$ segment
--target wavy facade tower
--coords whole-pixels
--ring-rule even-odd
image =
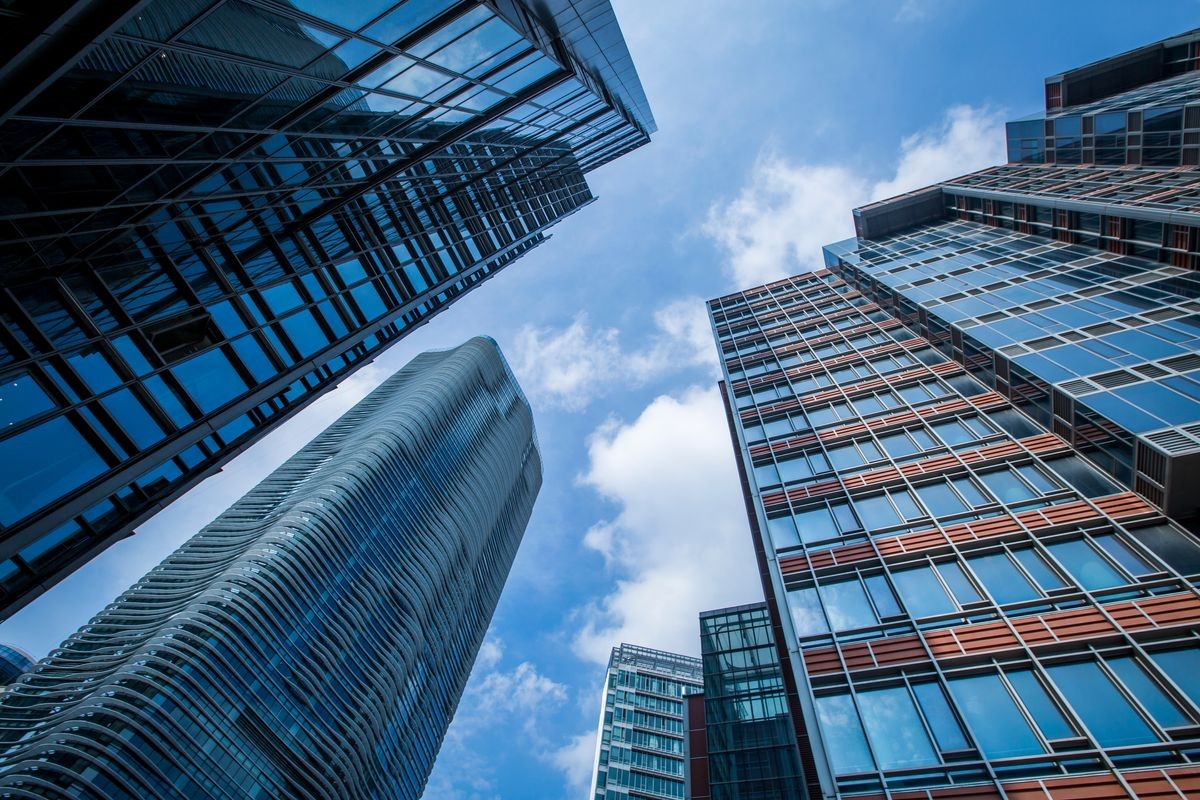
[[[546,239],[549,227],[593,201],[585,175],[649,141],[655,123],[608,0],[65,0],[13,0],[0,5],[0,377],[0,617],[5,617],[107,547],[350,373]]]
[[[424,353],[384,383],[0,695],[0,796],[14,798],[195,799],[294,798],[334,800],[419,797],[508,574],[541,483],[541,466],[529,406],[493,341],[478,337],[450,351]]]
[[[1200,168],[1200,31],[1049,79],[1048,107],[1030,142],[1015,142],[1011,163],[854,210],[856,237],[824,248],[827,268],[717,298],[709,306],[725,372],[722,387],[808,796],[885,800],[1110,798],[1124,800],[1200,797],[1200,543],[1200,260]]]

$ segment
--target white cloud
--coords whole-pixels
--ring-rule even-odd
[[[762,598],[722,404],[716,389],[693,387],[678,397],[664,395],[655,399],[631,424],[612,421],[600,427],[589,440],[589,468],[579,480],[621,507],[617,517],[594,525],[585,536],[585,544],[604,555],[610,568],[619,576],[610,594],[576,611],[574,619],[579,625],[572,645],[582,659],[605,664],[612,646],[623,641],[684,653],[698,653],[698,612]]]
[[[567,698],[567,687],[539,673],[531,662],[523,662],[510,672],[497,671],[487,674],[472,694],[471,700],[475,709],[489,722],[497,712],[517,714],[524,718],[527,727],[533,727],[537,714],[564,703]]]
[[[503,645],[501,639],[489,632],[481,645],[475,662],[474,669],[478,670],[483,669],[489,669],[497,664],[500,660],[503,654]]]
[[[569,326],[559,329],[526,325],[517,333],[510,363],[526,392],[537,405],[578,411],[616,384],[637,385],[680,369],[698,366],[716,367],[716,356],[704,303],[698,298],[680,298],[654,312],[654,331],[638,348],[626,349],[622,344],[620,331],[615,328],[594,328],[585,313],[578,314]]]
[[[853,235],[851,209],[872,201],[887,198],[1005,161],[1002,114],[987,108],[957,106],[950,108],[936,126],[905,138],[900,144],[896,170],[891,178],[874,182],[853,167],[841,164],[793,163],[771,148],[766,148],[755,163],[749,181],[735,198],[712,205],[701,230],[716,242],[727,258],[726,272],[737,287],[748,287],[824,266],[820,247]]]
[[[590,787],[596,755],[597,733],[596,729],[591,729],[570,738],[567,743],[550,754],[550,762],[563,773],[566,778],[568,789],[576,796],[583,796]]]

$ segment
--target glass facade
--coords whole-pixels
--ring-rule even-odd
[[[584,174],[646,142],[655,125],[608,1],[420,0],[337,3],[249,0],[162,0],[133,4],[78,0],[71,10],[84,25],[56,25],[31,2],[9,3],[4,12],[12,49],[26,56],[0,108],[0,369],[0,614],[11,613],[414,328],[545,239],[548,227],[593,200]],[[81,27],[100,34],[80,42]]]
[[[1200,72],[1200,33],[1193,31],[1046,79],[1046,111],[1008,123],[1006,131],[1009,163],[1038,164],[1150,165],[1171,167],[1200,164]]]
[[[1195,260],[1194,170],[1054,164],[1001,166],[855,210],[856,237],[824,249],[827,268],[711,300],[709,308],[723,363],[722,385],[770,612],[798,690],[791,702],[802,764],[813,763],[819,784],[810,794],[867,798],[1139,797],[1200,795],[1200,688],[1192,673],[1200,664],[1200,543],[1192,533],[1200,506],[1200,281]],[[1103,63],[1059,77],[1069,104],[1091,92],[1113,101],[1137,69],[1107,75]],[[1154,103],[1174,102],[1154,77]],[[1192,85],[1191,67],[1172,86]]]
[[[606,674],[592,787],[594,800],[682,800],[685,795],[684,744],[684,695],[701,688],[703,679],[700,659],[626,644],[613,648]]]
[[[388,380],[143,578],[0,695],[0,795],[10,798],[329,798],[419,798],[484,636],[541,485],[541,465],[530,408],[493,341],[477,337],[450,351],[424,353]]]
[[[807,799],[792,720],[788,708],[787,692],[766,603],[704,612],[700,616],[702,656],[704,671],[703,713],[705,738],[707,796],[715,800],[803,800]],[[699,800],[699,794],[692,794],[688,800]],[[693,749],[689,738],[689,756]]]
[[[32,667],[34,662],[25,652],[10,645],[0,644],[0,688],[4,687],[13,682]]]

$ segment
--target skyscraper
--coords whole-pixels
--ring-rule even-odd
[[[541,484],[541,465],[529,407],[493,341],[477,337],[450,351],[424,353],[387,381],[142,579],[0,696],[0,795],[12,798],[80,797],[111,798],[419,798],[493,612]]]
[[[627,644],[613,648],[606,674],[598,731],[597,750],[592,783],[594,800],[625,800],[629,798],[648,800],[677,800],[684,797],[683,697],[688,692],[702,687],[702,667],[699,659]]]
[[[791,702],[809,796],[944,798],[1190,797],[1200,795],[1200,774],[1193,757],[1200,744],[1200,545],[1184,526],[1196,526],[1200,437],[1200,284],[1195,269],[1194,170],[1131,164],[1118,170],[1097,163],[1093,107],[1063,107],[1047,114],[1082,119],[1081,163],[1008,164],[854,211],[857,237],[825,248],[827,269],[767,284],[709,302],[725,372],[722,384],[762,577],[783,663],[797,688]],[[1175,47],[1174,40],[1088,67],[1090,94],[1071,87],[1082,71],[1067,74],[1064,103],[1106,103],[1130,125],[1127,153],[1150,144],[1131,131],[1154,111],[1174,107],[1190,120],[1196,71],[1182,79],[1147,70],[1139,87],[1120,66]],[[1137,90],[1144,101],[1128,110],[1116,94]]]
[[[687,800],[807,800],[793,720],[789,714],[787,694],[795,694],[781,667],[767,604],[760,603],[703,612],[699,615],[703,669],[703,693],[689,694],[685,699],[687,786]]]
[[[229,0],[80,1],[48,5],[22,1],[5,5],[0,83],[0,355],[0,616],[9,614],[133,528],[308,402],[544,239],[549,226],[592,201],[585,173],[647,142],[655,123],[607,0],[375,0],[352,2]]]

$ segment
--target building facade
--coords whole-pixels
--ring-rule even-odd
[[[542,479],[530,408],[493,341],[477,337],[450,351],[424,353],[388,380],[142,579],[0,695],[0,795],[11,798],[305,798],[419,798],[471,669],[521,539]]]
[[[788,710],[788,689],[780,662],[767,604],[760,603],[700,613],[700,624],[703,670],[703,693],[687,695],[685,711],[687,782],[687,800],[807,800],[793,721]]]
[[[592,784],[594,800],[682,800],[685,796],[684,735],[684,696],[702,688],[702,665],[699,659],[627,644],[613,648],[606,674],[598,728],[597,749]]]
[[[1200,283],[1183,230],[1193,225],[1187,192],[1174,189],[1197,178],[1194,169],[1051,164],[1002,166],[855,210],[856,238],[825,248],[826,269],[718,298],[709,304],[725,372],[722,387],[780,657],[797,688],[791,706],[809,796],[872,798],[1180,798],[1200,795],[1200,591],[1200,545],[1196,540],[1200,439]]]
[[[49,6],[20,0],[0,8],[6,56],[0,63],[0,409],[0,617],[12,612],[132,529],[304,405],[546,238],[551,225],[592,201],[585,173],[647,142],[655,124],[608,1],[448,0],[338,3],[243,0],[81,0]]]

